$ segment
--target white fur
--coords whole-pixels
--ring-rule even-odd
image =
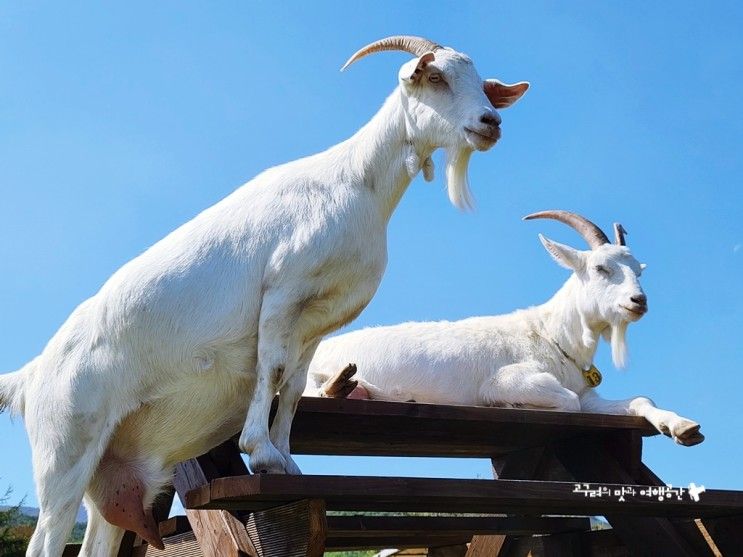
[[[59,556],[84,493],[91,517],[82,555],[114,555],[122,531],[103,520],[99,499],[111,496],[109,469],[125,478],[127,469],[145,485],[144,505],[149,505],[179,461],[200,455],[241,430],[240,447],[249,454],[252,471],[300,473],[289,453],[289,431],[297,402],[305,385],[307,367],[322,336],[355,318],[375,293],[386,265],[386,225],[405,190],[422,166],[432,178],[431,152],[440,147],[459,152],[489,149],[495,142],[473,136],[465,127],[489,134],[494,130],[479,123],[482,113],[495,114],[483,89],[483,82],[466,56],[444,48],[422,61],[413,59],[404,68],[422,66],[418,80],[403,71],[400,83],[371,121],[350,138],[322,153],[267,170],[151,247],[114,274],[97,294],[78,307],[35,360],[20,371],[0,377],[0,404],[24,416],[31,444],[40,511],[39,523],[28,550],[28,556]],[[468,199],[461,176],[456,176],[452,201],[460,205]],[[269,434],[267,414],[276,391],[281,394],[277,415]],[[434,87],[426,78],[433,71],[441,73],[449,84]],[[459,164],[455,174],[467,173]]]
[[[544,304],[504,315],[472,318],[456,321],[408,323],[393,326],[369,328],[331,338],[321,343],[310,366],[306,396],[323,396],[322,384],[349,362],[357,365],[356,379],[372,399],[448,404],[538,408],[550,410],[604,412],[644,416],[660,431],[670,435],[680,444],[694,444],[703,439],[696,424],[673,413],[656,408],[650,400],[644,397],[620,401],[608,401],[600,398],[595,389],[589,387],[582,373],[591,366],[601,333],[610,340],[615,365],[624,366],[626,352],[625,334],[628,323],[639,319],[645,310],[631,299],[644,296],[638,280],[643,268],[626,247],[606,244],[592,251],[579,251],[540,236],[546,248],[559,264],[572,270],[573,274],[556,294]]]

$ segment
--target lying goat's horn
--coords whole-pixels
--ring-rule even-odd
[[[568,211],[560,210],[550,210],[534,213],[523,217],[523,220],[529,220],[541,218],[547,218],[559,221],[570,226],[578,232],[586,241],[593,250],[602,245],[609,243],[609,239],[601,229],[583,216]]]
[[[402,51],[419,56],[443,47],[442,46],[422,37],[402,35],[398,35],[385,38],[366,45],[351,56],[341,69],[341,72],[358,60],[372,53],[383,51]]]
[[[615,244],[621,246],[626,246],[625,237],[628,233],[620,223],[614,223]]]

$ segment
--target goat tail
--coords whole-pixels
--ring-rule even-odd
[[[12,415],[23,415],[25,404],[25,386],[27,378],[32,372],[35,367],[35,361],[33,361],[17,371],[0,375],[0,412],[9,409]]]

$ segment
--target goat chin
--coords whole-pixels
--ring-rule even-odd
[[[625,368],[627,361],[627,357],[626,334],[628,323],[627,321],[619,321],[619,322],[611,326],[610,339],[612,354],[612,358],[614,365],[618,368]]]
[[[474,200],[469,186],[468,169],[469,160],[473,151],[470,149],[455,149],[451,148],[446,150],[447,156],[446,171],[448,194],[450,201],[458,208],[464,210],[471,210],[474,206]]]

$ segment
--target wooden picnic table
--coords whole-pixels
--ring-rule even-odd
[[[364,456],[491,458],[494,480],[390,477],[250,475],[233,439],[199,457],[178,465],[173,487],[186,508],[187,515],[160,523],[167,549],[162,553],[127,533],[119,557],[185,555],[283,557],[322,555],[324,550],[394,547],[449,547],[449,553],[471,557],[527,555],[618,555],[686,556],[743,555],[743,492],[708,489],[695,502],[687,490],[671,491],[642,461],[642,438],[658,434],[645,419],[627,416],[320,398],[302,398],[292,428],[291,445],[293,454]],[[588,516],[605,516],[613,529],[591,531]],[[158,512],[166,518],[173,495],[158,501]]]

